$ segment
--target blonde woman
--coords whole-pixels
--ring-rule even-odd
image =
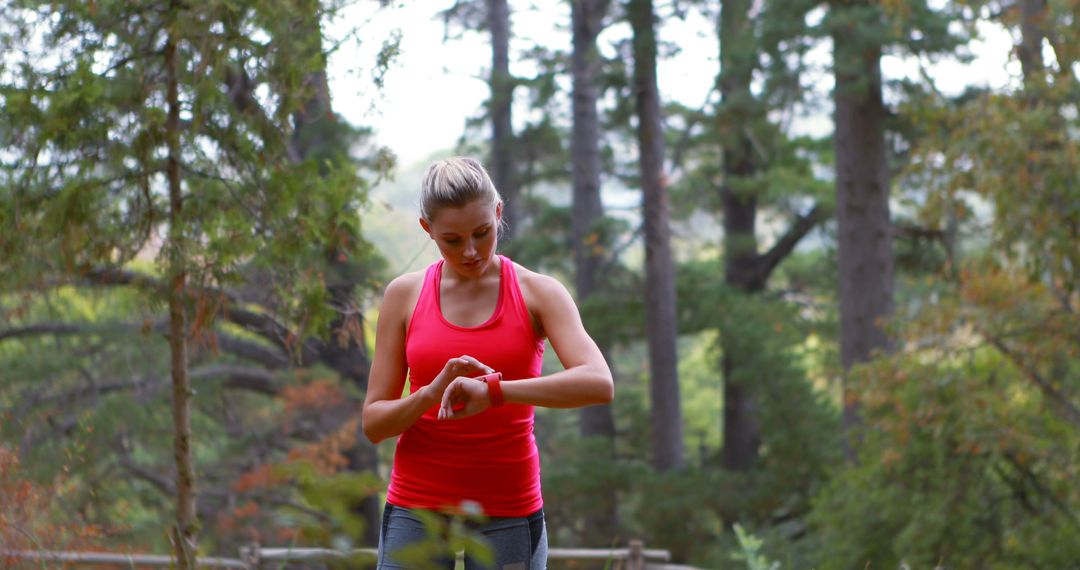
[[[423,271],[402,275],[388,284],[378,318],[375,349],[363,414],[364,432],[373,443],[399,435],[381,530],[378,569],[406,568],[394,553],[426,537],[419,510],[447,516],[478,508],[488,519],[476,529],[488,541],[495,555],[495,568],[546,568],[547,539],[544,521],[539,456],[533,432],[533,407],[571,408],[611,402],[614,383],[609,369],[597,346],[585,330],[573,298],[558,280],[529,270],[496,253],[503,202],[480,162],[460,157],[438,161],[428,168],[421,188],[419,225],[437,245],[442,258]],[[565,370],[542,377],[541,366],[546,339],[550,342]],[[466,568],[482,568],[477,561],[466,558]],[[401,397],[408,377],[409,394]]]

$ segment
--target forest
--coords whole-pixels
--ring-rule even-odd
[[[616,379],[613,403],[574,410],[536,408],[548,534],[552,547],[623,548],[633,539],[670,552],[675,563],[717,569],[1066,569],[1080,565],[1080,121],[1080,0],[453,0],[419,3],[364,0],[0,0],[0,568],[55,567],[4,556],[5,549],[170,554],[186,570],[203,557],[234,557],[241,546],[374,548],[395,441],[371,444],[360,428],[382,291],[395,275],[424,268],[438,256],[416,222],[421,171],[433,159],[462,154],[482,159],[506,203],[499,251],[522,265],[555,276],[568,287]],[[461,118],[457,141],[412,164],[380,141],[380,129],[346,118],[329,63],[363,70],[365,105],[379,109],[379,91],[401,71],[409,24],[385,34],[344,16],[361,5],[371,12],[402,10],[407,3],[441,26],[441,45],[482,39],[484,101]],[[692,65],[708,86],[691,105],[672,97],[664,67],[687,55],[674,24],[701,21],[714,49]],[[539,16],[558,22],[549,35],[514,33]],[[978,51],[992,50],[1005,69],[977,69]],[[391,125],[423,139],[424,123]],[[439,78],[424,88],[438,107]],[[549,348],[544,371],[562,368]]]

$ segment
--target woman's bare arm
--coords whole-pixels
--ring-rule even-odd
[[[551,277],[533,273],[528,276],[529,297],[532,302],[530,308],[536,316],[564,367],[562,371],[542,377],[501,382],[505,402],[556,408],[570,408],[609,403],[613,399],[614,387],[611,372],[597,345],[585,330],[575,303],[563,285]],[[459,418],[479,413],[490,405],[487,394],[488,386],[476,379],[460,378],[453,381],[443,395],[440,417]]]
[[[413,425],[426,411],[439,402],[448,384],[457,377],[478,372],[491,372],[490,368],[467,355],[449,359],[441,373],[429,384],[407,396],[401,397],[406,379],[407,367],[405,352],[405,336],[408,312],[415,299],[418,274],[409,274],[395,279],[387,287],[380,310],[376,330],[375,354],[369,375],[368,388],[363,407],[362,421],[365,435],[374,443],[399,435]]]

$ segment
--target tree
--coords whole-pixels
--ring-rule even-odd
[[[322,14],[317,1],[309,0],[300,4],[303,8],[297,15],[299,33],[307,39],[302,59],[311,63],[304,80],[305,96],[293,114],[293,140],[298,161],[311,160],[346,166],[353,162],[349,155],[349,148],[356,136],[351,128],[340,123],[333,110],[326,68],[326,58],[321,23]],[[357,289],[368,277],[352,258],[356,252],[350,244],[363,242],[358,228],[346,226],[339,229],[339,243],[330,244],[325,253],[327,273],[326,288],[330,305],[336,310],[329,328],[336,333],[334,341],[326,344],[319,359],[331,364],[347,382],[360,391],[366,391],[370,361],[364,334],[363,312],[356,298]],[[352,446],[344,451],[350,471],[376,473],[378,464],[375,447],[364,437],[356,437]],[[362,542],[369,545],[378,543],[382,504],[373,493],[352,508],[366,523]],[[383,54],[392,53],[396,50],[396,39],[383,46]],[[320,175],[324,177],[334,172],[321,166]],[[379,150],[374,159],[385,158]],[[390,60],[384,59],[384,69]]]
[[[887,25],[879,8],[869,2],[833,3],[829,13],[834,49],[834,104],[839,274],[841,358],[845,371],[858,363],[869,361],[874,350],[887,350],[891,345],[882,322],[892,312],[893,266],[892,239],[886,159],[885,132],[886,110],[883,103],[880,62],[882,50],[883,27]],[[858,413],[852,399],[845,395],[844,425],[853,432],[858,427]]]
[[[759,203],[765,190],[760,182],[771,168],[778,168],[777,157],[763,154],[783,144],[783,135],[767,119],[768,103],[753,96],[751,85],[754,72],[762,67],[759,57],[760,48],[769,44],[762,37],[762,25],[751,17],[751,1],[727,0],[722,3],[719,26],[721,71],[717,79],[721,100],[716,116],[721,146],[723,176],[720,188],[724,233],[724,281],[735,291],[758,296],[766,289],[769,278],[775,269],[825,216],[827,209],[819,204],[798,216],[768,251],[760,254],[756,232]],[[722,365],[724,381],[724,404],[722,461],[725,468],[736,471],[748,471],[756,461],[761,440],[760,414],[750,379],[757,376],[759,382],[769,382],[756,372],[753,363],[765,348],[749,345],[734,326],[721,327]],[[784,15],[770,9],[761,18],[784,18],[801,17],[800,9]],[[761,96],[785,100],[774,92]]]
[[[952,98],[930,88],[931,97],[907,108],[922,135],[903,174],[905,181],[921,185],[916,220],[929,233],[957,235],[935,279],[906,292],[912,300],[891,328],[899,336],[898,349],[854,370],[850,376],[866,429],[857,465],[840,473],[821,497],[815,519],[829,548],[821,567],[947,564],[958,567],[1057,567],[1077,557],[1080,501],[1071,484],[1080,465],[1074,450],[1080,429],[1080,387],[1077,383],[1077,250],[1080,222],[1075,209],[1063,205],[1077,202],[1077,118],[1069,109],[1076,99],[1075,58],[1064,46],[1077,42],[1072,13],[1049,4],[1044,12],[1019,3],[1008,6],[999,17],[1021,41],[1015,52],[1025,73],[1022,84],[998,92],[972,88]],[[1060,57],[1029,59],[1036,44],[1060,53]]]
[[[503,239],[508,242],[518,230],[522,222],[523,211],[521,185],[518,174],[520,160],[514,155],[519,151],[513,125],[513,93],[518,81],[510,72],[511,11],[508,0],[456,0],[452,6],[441,13],[449,36],[452,23],[464,31],[488,31],[492,48],[492,64],[488,78],[490,95],[486,103],[486,115],[476,121],[491,121],[487,149],[490,157],[489,166],[493,182],[504,199],[503,215],[507,225]]]
[[[669,207],[667,191],[668,179],[664,172],[665,148],[664,132],[656,73],[656,39],[654,29],[655,16],[651,0],[631,0],[627,6],[627,13],[633,30],[634,90],[638,121],[637,130],[643,211],[646,260],[645,269],[646,328],[650,363],[650,391],[652,399],[653,459],[655,467],[661,471],[680,469],[684,462],[682,424],[678,378],[676,341],[678,336],[673,261],[670,242]]]
[[[192,566],[197,529],[190,428],[189,342],[194,342],[201,362],[219,347],[240,358],[272,369],[324,360],[332,369],[352,372],[363,364],[337,358],[357,330],[354,307],[345,305],[353,287],[333,278],[355,278],[370,270],[355,211],[363,197],[363,186],[347,150],[333,155],[314,151],[312,117],[329,115],[327,90],[317,22],[328,13],[318,3],[218,4],[198,7],[150,1],[109,7],[78,3],[27,3],[5,13],[6,41],[20,55],[15,72],[5,78],[4,150],[18,162],[8,165],[2,216],[21,232],[2,245],[5,265],[20,268],[4,276],[6,291],[26,291],[72,285],[133,287],[167,301],[176,422],[176,481],[147,477],[163,491],[176,494],[179,506],[173,541],[183,567]],[[223,367],[193,375],[220,377],[268,394],[281,393],[272,375],[258,370]],[[14,327],[2,336],[98,334],[79,323],[64,325]],[[128,268],[145,251],[157,252],[161,277]],[[252,333],[260,342],[222,332],[222,321]],[[90,389],[95,398],[106,391],[90,375]],[[319,340],[335,322],[334,341]],[[146,472],[123,458],[119,461],[136,473]],[[309,24],[298,35],[292,25],[297,22]],[[326,299],[337,301],[338,320]],[[161,230],[168,231],[165,242],[155,240]],[[257,91],[268,86],[270,98]]]
[[[514,81],[509,69],[510,21],[510,11],[507,0],[487,0],[487,18],[492,44],[492,66],[490,80],[491,95],[489,102],[492,125],[491,148],[491,166],[493,181],[504,198],[504,215],[509,229],[506,238],[511,239],[522,219],[519,187],[515,177],[513,156],[514,152],[514,136],[512,122],[512,112]]]
[[[183,214],[184,192],[181,183],[180,121],[178,45],[180,40],[176,18],[179,7],[174,0],[168,6],[169,19],[162,23],[167,33],[163,54],[166,80],[166,117],[164,137],[167,148],[167,156],[165,170],[168,188],[168,236],[166,241],[167,261],[165,271],[168,278],[170,369],[173,388],[174,450],[176,480],[177,523],[171,534],[178,566],[185,569],[194,570],[196,566],[197,540],[197,514],[195,504],[195,472],[192,453],[191,402],[192,391],[188,375],[188,362],[186,297],[189,251]]]
[[[575,265],[575,288],[579,303],[585,303],[599,292],[600,270],[604,257],[602,248],[604,213],[601,195],[600,121],[597,107],[598,93],[597,79],[602,61],[596,44],[610,0],[574,0],[571,5],[573,39],[572,66],[572,110],[573,118],[571,152],[573,185],[572,208],[572,240]],[[580,432],[584,438],[597,437],[603,438],[607,457],[614,461],[615,426],[610,405],[585,407],[581,412]],[[615,488],[607,487],[598,499],[600,503],[599,515],[586,525],[600,536],[613,536],[616,518]],[[610,348],[602,345],[601,350],[610,364]]]

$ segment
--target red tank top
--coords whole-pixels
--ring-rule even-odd
[[[438,403],[399,437],[386,501],[391,504],[403,507],[460,511],[465,503],[478,503],[486,515],[520,517],[534,513],[542,507],[539,456],[533,432],[534,415],[532,406],[509,404],[460,420],[437,420]],[[501,262],[498,300],[492,316],[483,324],[473,327],[458,326],[444,319],[440,303],[440,288],[443,265],[442,259],[428,267],[419,297],[406,334],[406,354],[411,394],[430,383],[442,369],[448,359],[462,355],[472,356],[503,374],[506,381],[539,377],[545,341],[534,332],[513,264],[507,257],[499,256]]]

